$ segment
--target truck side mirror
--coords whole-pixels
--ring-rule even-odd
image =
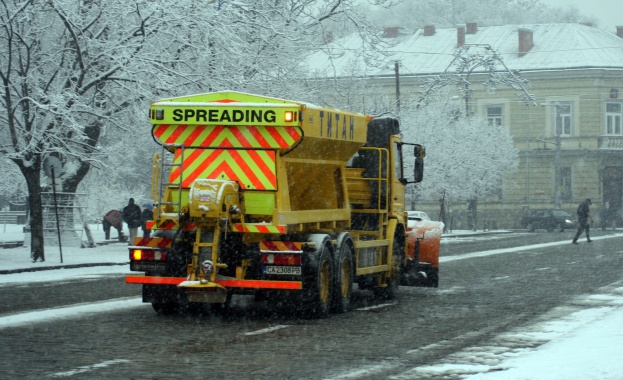
[[[424,162],[423,158],[417,157],[415,158],[414,169],[414,182],[418,183],[422,181],[423,177],[424,166]]]

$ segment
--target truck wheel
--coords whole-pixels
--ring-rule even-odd
[[[333,310],[338,313],[343,313],[349,311],[352,296],[354,273],[354,246],[350,234],[347,233],[337,238],[337,245],[338,247],[335,260],[335,278],[333,298]]]
[[[177,303],[173,302],[160,302],[154,301],[153,303],[152,301],[152,306],[155,312],[160,315],[171,315],[179,313],[179,306]]]
[[[377,297],[385,299],[393,299],[396,297],[399,287],[400,279],[400,275],[404,250],[404,246],[397,241],[394,241],[392,252],[392,258],[393,274],[390,276],[385,276],[386,286],[381,288],[375,288],[374,292]]]
[[[333,262],[330,251],[331,243],[327,236],[327,239],[316,245],[316,251],[311,254],[311,278],[306,281],[304,295],[304,308],[309,312],[311,317],[325,318],[329,315],[331,308],[333,281]]]

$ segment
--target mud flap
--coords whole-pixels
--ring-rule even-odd
[[[184,281],[178,285],[178,289],[183,289],[189,302],[208,303],[225,303],[227,300],[227,289],[216,283],[210,282],[202,283],[199,281]]]

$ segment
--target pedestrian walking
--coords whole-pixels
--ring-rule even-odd
[[[574,244],[578,244],[577,240],[583,231],[585,231],[588,244],[593,241],[590,238],[590,229],[589,218],[591,223],[594,221],[590,212],[591,199],[586,198],[579,206],[577,210],[579,225],[575,236],[572,242]]]
[[[141,215],[142,219],[142,227],[143,237],[148,238],[150,237],[151,230],[147,228],[147,224],[146,226],[147,221],[149,221],[153,219],[153,206],[150,204],[144,204],[143,206],[143,210]]]
[[[134,245],[134,240],[137,236],[138,227],[142,226],[141,211],[139,206],[134,203],[134,199],[130,198],[127,206],[125,206],[122,213],[123,219],[128,225],[129,233],[129,245]]]
[[[103,218],[102,224],[105,235],[105,240],[110,240],[110,236],[111,226],[118,230],[118,238],[120,242],[124,241],[125,237],[122,232],[123,228],[123,222],[121,212],[118,210],[110,210]]]

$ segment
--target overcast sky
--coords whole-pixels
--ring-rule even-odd
[[[541,0],[543,3],[554,6],[562,6],[569,5],[577,7],[580,11],[583,14],[596,17],[599,21],[599,27],[612,31],[616,31],[616,25],[623,25],[623,0]]]

